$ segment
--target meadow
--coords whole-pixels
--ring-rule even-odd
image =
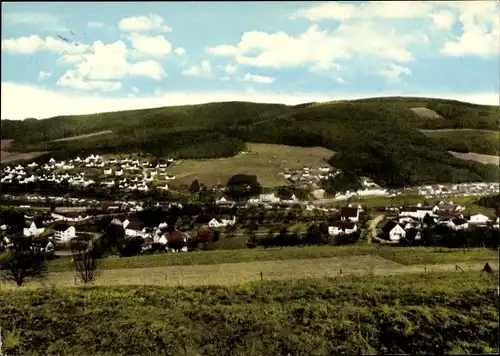
[[[290,280],[250,282],[231,286],[200,286],[179,287],[132,285],[120,286],[55,287],[40,289],[13,289],[0,293],[0,323],[3,339],[3,352],[8,356],[61,355],[75,356],[84,355],[179,355],[289,355],[424,354],[498,353],[499,342],[498,303],[498,273],[464,272],[456,271],[387,276],[353,276]]]
[[[265,187],[275,187],[289,184],[289,181],[279,174],[284,172],[286,168],[293,169],[302,168],[306,166],[314,168],[324,165],[334,152],[321,147],[298,147],[282,145],[269,144],[247,143],[245,151],[241,152],[234,157],[196,160],[189,159],[177,161],[169,168],[169,174],[177,176],[175,180],[169,183],[173,185],[189,184],[195,179],[207,185],[213,185],[219,183],[225,184],[234,173],[256,175],[260,184]]]
[[[315,259],[359,257],[364,256],[377,256],[403,265],[430,264],[436,264],[473,261],[478,262],[498,262],[499,257],[497,251],[479,248],[469,249],[459,249],[428,247],[399,247],[365,246],[355,245],[351,246],[314,246],[275,248],[262,248],[235,250],[225,250],[203,251],[184,253],[160,253],[119,258],[115,257],[110,257],[103,260],[103,270],[150,268],[177,266],[215,265],[269,261],[304,260],[311,261]],[[64,272],[71,271],[72,267],[67,257],[48,262],[49,272]]]

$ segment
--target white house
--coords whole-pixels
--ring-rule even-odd
[[[471,224],[487,224],[490,219],[486,216],[482,214],[474,214],[476,215],[471,215],[468,221]]]
[[[227,203],[227,199],[225,197],[221,197],[221,198],[216,200],[216,204],[225,204]]]
[[[67,226],[61,225],[61,227],[55,227],[54,230],[54,238],[61,241],[62,242],[67,242],[76,237],[76,230],[74,226]]]
[[[103,173],[105,174],[103,175],[110,175],[112,174],[112,170],[111,168],[109,169],[104,169]]]
[[[118,176],[122,176],[123,174],[123,170],[118,170],[120,171],[115,171],[115,175]]]
[[[463,230],[468,228],[469,226],[469,224],[467,220],[458,218],[459,219],[454,219],[447,222],[446,225],[447,226],[452,229],[455,230]]]
[[[227,226],[231,225],[231,226],[235,225],[236,221],[236,217],[234,215],[232,219],[222,219],[221,222],[222,226]]]
[[[29,228],[24,228],[23,231],[24,236],[28,237],[33,236],[33,237],[37,236],[45,231],[45,228],[37,228],[35,222],[32,222]]]
[[[382,230],[387,237],[389,237],[390,242],[391,241],[398,241],[402,238],[406,238],[406,232],[403,227],[393,221],[389,221],[382,229]]]
[[[223,226],[222,223],[217,220],[217,219],[214,218],[209,221],[208,226],[211,227],[217,228]]]
[[[349,234],[353,233],[357,231],[357,227],[355,223],[351,222],[341,221],[337,222],[336,221],[333,225],[328,227],[328,231],[329,235],[336,236],[336,235],[345,234]]]
[[[272,194],[261,194],[259,197],[259,201],[262,203],[278,203],[280,200],[280,198],[275,196],[274,193],[270,193]]]

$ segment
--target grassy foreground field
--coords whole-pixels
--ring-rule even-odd
[[[176,287],[143,286],[50,288],[27,291],[21,289],[0,293],[0,324],[3,336],[3,351],[8,355],[86,355],[266,355],[403,354],[440,354],[497,353],[499,344],[498,301],[495,291],[498,284],[498,273],[487,275],[477,272],[416,274],[402,276],[325,278],[289,281],[263,281],[228,287],[216,286]]]
[[[378,256],[403,265],[436,264],[473,261],[478,262],[499,262],[498,251],[478,248],[465,250],[459,249],[417,247],[390,247],[368,246],[311,246],[309,247],[291,247],[283,248],[227,250],[205,251],[175,254],[169,253],[163,253],[123,258],[114,257],[104,259],[103,264],[103,270],[121,269],[133,269],[178,266],[211,265],[268,261],[299,260],[311,260],[319,258],[333,258],[367,256]],[[68,258],[62,258],[49,262],[49,272],[65,272],[73,270]]]
[[[189,159],[176,162],[169,170],[169,174],[174,175],[178,178],[170,183],[174,185],[182,184],[189,184],[196,178],[202,183],[209,185],[220,183],[226,183],[230,177],[236,173],[251,174],[256,175],[260,183],[266,187],[273,187],[289,184],[287,180],[278,174],[288,168],[300,168],[307,166],[314,168],[324,164],[335,153],[323,147],[300,147],[272,144],[266,144],[246,143],[247,148],[245,152],[232,157],[211,159],[194,160]]]

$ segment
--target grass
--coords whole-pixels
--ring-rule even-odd
[[[426,264],[465,261],[498,261],[498,255],[496,251],[485,249],[469,249],[465,251],[456,249],[416,247],[411,248],[403,247],[335,246],[310,246],[306,247],[271,248],[267,249],[262,248],[238,250],[225,250],[205,251],[175,254],[169,253],[161,253],[150,255],[145,255],[123,258],[114,257],[104,259],[103,270],[118,269],[163,267],[174,266],[213,265],[228,263],[241,263],[265,261],[308,260],[319,258],[333,258],[359,256],[379,256],[403,264],[411,265],[416,264]],[[48,262],[49,272],[62,272],[71,270],[71,266],[67,257]]]
[[[459,159],[475,161],[484,164],[493,164],[498,166],[500,163],[500,156],[496,155],[490,155],[475,153],[471,152],[465,153],[450,151],[449,151],[452,155]]]
[[[175,180],[168,183],[175,185],[184,184],[189,184],[196,178],[202,183],[209,185],[220,183],[225,184],[232,175],[239,173],[256,175],[260,183],[265,187],[273,187],[289,184],[288,180],[278,174],[288,168],[317,167],[323,165],[334,154],[330,150],[320,147],[311,147],[307,148],[273,144],[265,144],[247,143],[246,153],[241,153],[233,157],[212,159],[194,160],[189,159],[176,162],[168,170],[169,174],[177,176]]]
[[[8,355],[137,355],[269,355],[398,354],[498,353],[498,297],[492,292],[498,284],[498,273],[488,276],[475,272],[455,272],[375,277],[351,277],[253,282],[235,286],[209,286],[181,287],[139,286],[50,288],[34,290],[14,289],[0,294],[0,324],[4,338],[3,351]]]

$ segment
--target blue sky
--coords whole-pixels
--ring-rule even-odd
[[[413,95],[451,98],[478,103],[499,104],[500,3],[489,1],[459,2],[429,2],[213,2],[35,3],[2,3],[2,119],[42,118],[63,114],[75,114],[218,101],[243,100],[247,101],[295,103],[390,95]]]

